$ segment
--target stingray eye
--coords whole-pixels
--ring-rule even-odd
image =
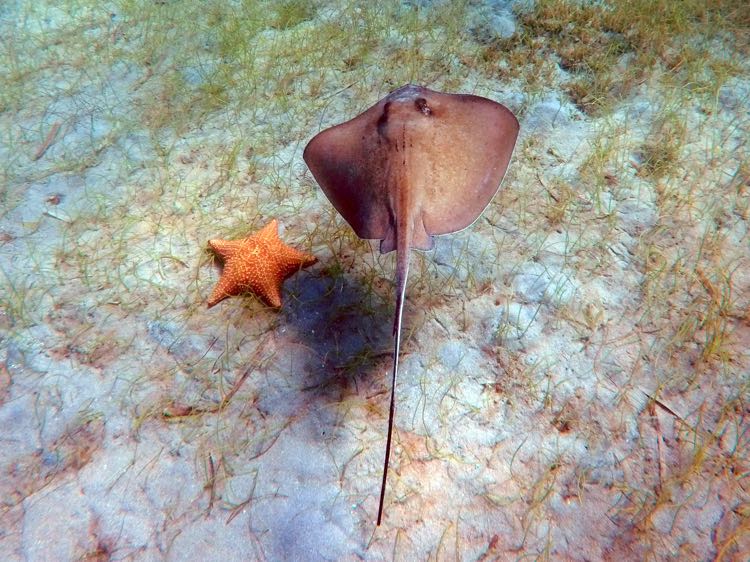
[[[415,104],[417,109],[422,113],[427,116],[431,115],[432,111],[428,105],[426,99],[420,97],[415,100]]]

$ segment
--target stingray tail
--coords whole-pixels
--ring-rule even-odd
[[[381,524],[386,486],[395,413],[395,391],[399,361],[402,317],[409,266],[409,251],[411,244],[411,228],[398,228],[396,236],[397,268],[397,291],[396,308],[393,328],[394,348],[388,427],[382,480],[377,521],[377,526]]]

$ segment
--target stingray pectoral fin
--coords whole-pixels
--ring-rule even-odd
[[[337,210],[351,226],[359,237],[367,239],[384,239],[392,227],[392,221],[386,198],[387,192],[382,182],[387,178],[383,171],[386,166],[382,160],[382,152],[372,134],[381,111],[380,103],[349,121],[322,131],[309,142],[304,151],[303,158],[324,192]]]
[[[474,222],[486,207],[497,191],[509,165],[518,134],[519,126],[517,119],[505,106],[488,99],[467,95],[451,95],[451,103],[444,104],[442,114],[436,117],[435,124],[436,131],[429,145],[424,147],[425,154],[431,165],[425,167],[423,202],[423,218],[426,232],[432,235],[446,234],[466,228]]]

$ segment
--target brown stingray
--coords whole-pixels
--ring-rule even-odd
[[[398,368],[402,314],[408,272],[410,247],[425,250],[432,248],[432,236],[450,233],[466,228],[478,218],[497,191],[509,164],[519,129],[518,121],[509,109],[491,100],[473,95],[445,94],[414,85],[406,85],[390,93],[375,105],[351,120],[320,132],[305,148],[304,159],[329,200],[362,239],[381,239],[381,253],[397,250],[397,299],[394,326],[395,341],[388,429],[377,524],[381,522],[388,469],[395,405],[394,393]]]

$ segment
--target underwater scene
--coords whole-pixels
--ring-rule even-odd
[[[0,555],[3,561],[205,560],[230,561],[521,561],[748,561],[750,553],[750,8],[746,0],[430,0],[361,2],[353,0],[7,0],[0,5]]]

